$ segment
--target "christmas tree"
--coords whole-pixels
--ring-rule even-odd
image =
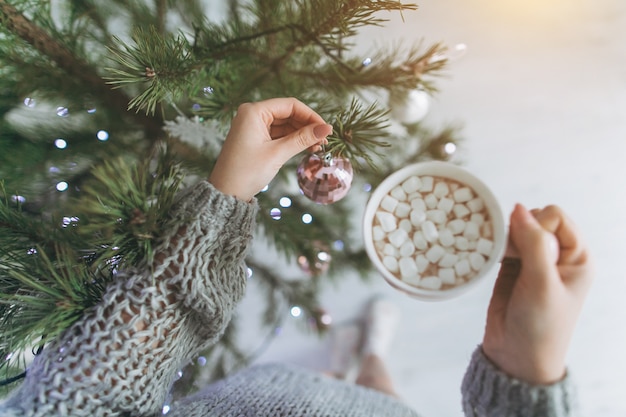
[[[455,149],[455,129],[434,132],[421,124],[429,95],[437,91],[432,81],[448,63],[447,49],[441,44],[381,46],[365,55],[352,53],[360,28],[385,24],[390,13],[413,13],[418,5],[398,1],[276,0],[231,1],[224,4],[226,18],[213,18],[203,0],[65,0],[0,0],[0,375],[7,383],[19,380],[31,351],[36,353],[98,301],[107,285],[120,270],[149,260],[179,189],[209,175],[232,117],[240,103],[291,95],[309,105],[333,125],[334,131],[322,153],[291,161],[259,196],[258,240],[279,256],[271,265],[254,249],[247,260],[249,271],[266,290],[265,323],[271,326],[281,319],[285,306],[297,305],[320,332],[329,323],[317,297],[322,281],[340,277],[345,270],[356,270],[365,278],[371,267],[359,239],[355,208],[382,179],[401,166],[426,159],[447,159]],[[248,353],[237,346],[234,321],[218,345],[205,354],[211,377],[219,377],[246,363]],[[306,187],[321,165],[343,170],[339,184],[323,184],[324,192]],[[277,263],[299,265],[297,277]]]

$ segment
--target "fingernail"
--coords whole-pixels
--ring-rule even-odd
[[[324,138],[332,133],[332,126],[328,124],[320,124],[313,129],[313,132],[316,138],[320,139]]]

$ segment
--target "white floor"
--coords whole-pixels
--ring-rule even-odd
[[[626,266],[626,108],[626,3],[622,0],[453,0],[443,1],[423,0],[419,12],[405,14],[405,23],[398,19],[386,27],[363,34],[363,51],[375,38],[377,44],[389,44],[396,39],[424,39],[428,42],[442,41],[450,45],[467,43],[469,52],[450,66],[449,77],[439,80],[441,92],[435,99],[428,119],[435,127],[446,122],[462,122],[465,141],[459,154],[464,166],[486,181],[508,213],[517,201],[532,207],[555,203],[564,207],[579,224],[597,259],[597,278],[578,326],[568,361],[578,383],[584,416],[626,416]],[[480,340],[493,279],[464,296],[451,301],[428,303],[412,300],[393,291],[375,275],[369,284],[349,276],[343,284],[326,289],[322,301],[336,322],[353,317],[372,293],[383,292],[394,298],[403,311],[403,323],[390,356],[389,366],[401,395],[424,416],[460,416],[460,382],[470,354]],[[304,332],[291,317],[281,333],[257,361],[286,361],[323,369],[326,342]],[[243,307],[253,308],[254,300],[251,295]],[[257,333],[249,336],[251,344],[258,343]]]

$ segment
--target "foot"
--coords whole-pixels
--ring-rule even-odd
[[[362,355],[375,355],[380,358],[384,358],[389,350],[400,320],[400,309],[388,299],[380,296],[375,296],[368,304],[364,318],[364,333],[362,351]]]
[[[360,364],[361,356],[360,354],[362,342],[362,328],[360,324],[356,322],[349,322],[331,328],[330,335],[330,372],[337,378],[352,381],[356,380]]]

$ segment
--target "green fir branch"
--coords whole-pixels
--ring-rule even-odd
[[[77,205],[81,207],[79,232],[85,236],[96,236],[97,246],[107,249],[101,256],[105,259],[114,258],[123,260],[124,264],[135,266],[142,260],[151,265],[154,254],[154,246],[168,224],[169,214],[184,177],[180,167],[172,162],[167,154],[163,154],[154,168],[149,160],[138,163],[120,159],[108,161],[93,170],[95,181],[83,188],[83,195]]]
[[[357,99],[353,99],[348,108],[339,112],[335,117],[333,124],[333,132],[328,138],[328,144],[325,151],[336,157],[344,157],[353,162],[356,169],[363,168],[359,160],[364,160],[370,168],[376,170],[377,168],[372,155],[383,157],[380,148],[392,146],[383,140],[389,135],[386,129],[389,125],[387,117],[389,111],[379,108],[376,103],[365,108]]]
[[[113,60],[123,69],[115,68],[106,68],[113,75],[106,78],[109,84],[118,89],[127,84],[148,83],[148,88],[128,102],[128,109],[139,111],[145,109],[146,114],[154,114],[159,103],[165,100],[176,101],[187,88],[189,84],[193,69],[189,61],[189,44],[183,35],[174,36],[159,33],[155,27],[151,26],[147,30],[140,28],[136,29],[133,34],[134,45],[128,46],[120,39],[115,37],[116,46],[109,48]]]

